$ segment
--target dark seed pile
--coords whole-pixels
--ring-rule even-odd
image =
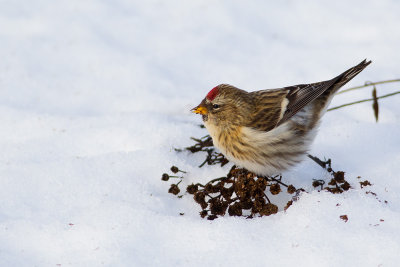
[[[244,169],[240,169],[233,166],[227,176],[212,180],[205,185],[199,184],[192,184],[187,187],[187,192],[193,195],[194,201],[201,206],[202,210],[200,213],[201,217],[212,220],[227,213],[231,216],[245,216],[252,219],[255,216],[267,216],[278,212],[278,207],[269,200],[265,192],[268,188],[271,194],[279,194],[281,191],[279,183],[265,177],[258,177]]]
[[[325,190],[334,194],[343,193],[344,191],[348,191],[351,187],[349,183],[345,180],[344,172],[343,171],[339,171],[337,172],[331,171],[333,178],[328,182],[328,186],[324,186],[326,181],[322,180],[314,180],[312,184],[315,187],[321,187],[321,189]]]
[[[216,178],[203,185],[199,183],[188,185],[186,189],[187,193],[193,195],[194,200],[201,208],[200,216],[212,220],[219,216],[223,216],[227,213],[231,216],[244,216],[251,219],[255,216],[267,216],[278,212],[278,207],[269,200],[266,191],[273,195],[276,195],[282,192],[281,184],[286,187],[289,194],[293,194],[297,192],[296,188],[292,185],[287,186],[277,179],[270,177],[258,177],[252,173],[244,169],[237,168],[233,166],[226,177]],[[168,192],[177,195],[180,191],[177,184],[172,184]],[[292,201],[286,205],[290,206]]]
[[[201,207],[200,216],[209,220],[213,220],[220,216],[224,216],[226,213],[231,216],[243,216],[247,218],[253,218],[257,216],[268,216],[278,212],[278,206],[270,201],[268,195],[277,195],[284,192],[292,195],[292,200],[288,201],[284,209],[288,209],[298,198],[301,192],[306,190],[301,188],[297,189],[292,185],[288,185],[283,182],[280,176],[272,177],[260,177],[249,171],[233,166],[225,177],[216,178],[211,180],[205,184],[196,183],[187,186],[184,194],[178,195],[182,192],[178,185],[182,182],[183,176],[177,175],[187,173],[174,166],[170,168],[172,175],[164,173],[161,178],[164,181],[169,181],[171,178],[178,179],[178,182],[171,184],[168,192],[181,198],[186,193],[192,195],[195,202]],[[331,159],[323,161],[316,157],[308,155],[319,165],[330,173],[332,177],[325,187],[325,180],[313,180],[312,184],[315,188],[320,186],[320,190],[325,190],[334,194],[339,194],[349,190],[351,187],[349,183],[345,178],[345,173],[342,171],[334,171],[331,166]],[[196,142],[193,146],[187,147],[184,149],[193,153],[202,152],[206,152],[206,160],[198,167],[202,167],[206,164],[223,166],[229,162],[221,153],[217,153],[213,145],[211,137],[208,135],[201,138],[190,138]],[[368,181],[360,182],[361,187],[372,185]],[[177,151],[182,151],[182,149],[174,149]]]
[[[322,167],[328,171],[332,176],[331,180],[328,182],[328,186],[324,186],[326,181],[322,180],[313,180],[312,184],[314,188],[315,187],[319,187],[322,189],[320,190],[325,190],[334,194],[339,194],[349,190],[351,187],[349,183],[345,179],[345,172],[341,171],[336,172],[332,169],[331,165],[331,161],[329,158],[327,161],[323,161],[317,158],[318,157],[310,156],[309,154],[309,157]]]

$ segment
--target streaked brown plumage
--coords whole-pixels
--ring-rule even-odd
[[[202,114],[204,123],[212,138],[215,146],[232,162],[253,172],[260,175],[276,175],[300,162],[308,150],[316,134],[319,122],[335,93],[372,62],[364,60],[359,64],[330,80],[311,84],[303,84],[276,89],[247,92],[227,84],[221,84],[211,90],[198,106],[194,108],[193,112]]]

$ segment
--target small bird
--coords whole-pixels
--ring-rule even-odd
[[[363,70],[371,61],[364,61],[330,80],[308,84],[302,84],[276,89],[271,89],[249,92],[237,88],[228,84],[221,84],[213,88],[196,108],[191,109],[194,113],[201,114],[204,124],[211,136],[214,144],[226,157],[236,165],[244,168],[256,174],[264,176],[270,176],[279,174],[300,162],[307,153],[316,135],[320,119],[325,112],[334,95],[339,89]]]

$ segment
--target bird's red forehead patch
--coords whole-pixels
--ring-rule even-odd
[[[219,91],[218,88],[218,86],[215,87],[211,90],[209,92],[206,97],[208,100],[212,101],[217,95]]]

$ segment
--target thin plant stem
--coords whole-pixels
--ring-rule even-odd
[[[268,202],[271,203],[271,202],[267,195],[264,193],[264,195]]]
[[[372,101],[375,99],[371,98],[370,99],[366,99],[349,103],[334,107],[327,110],[328,111],[339,109],[344,107],[360,103]],[[400,94],[400,91],[398,91],[388,94],[377,97],[376,99],[379,99],[384,98],[398,94]]]
[[[391,80],[388,80],[376,82],[366,82],[364,85],[350,88],[342,90],[338,92],[337,93],[337,94],[341,94],[346,92],[363,88],[380,84],[391,83],[396,82],[400,82],[400,79],[395,79]]]
[[[286,187],[288,187],[288,185],[273,177],[269,176],[268,175],[267,179],[270,179]]]

